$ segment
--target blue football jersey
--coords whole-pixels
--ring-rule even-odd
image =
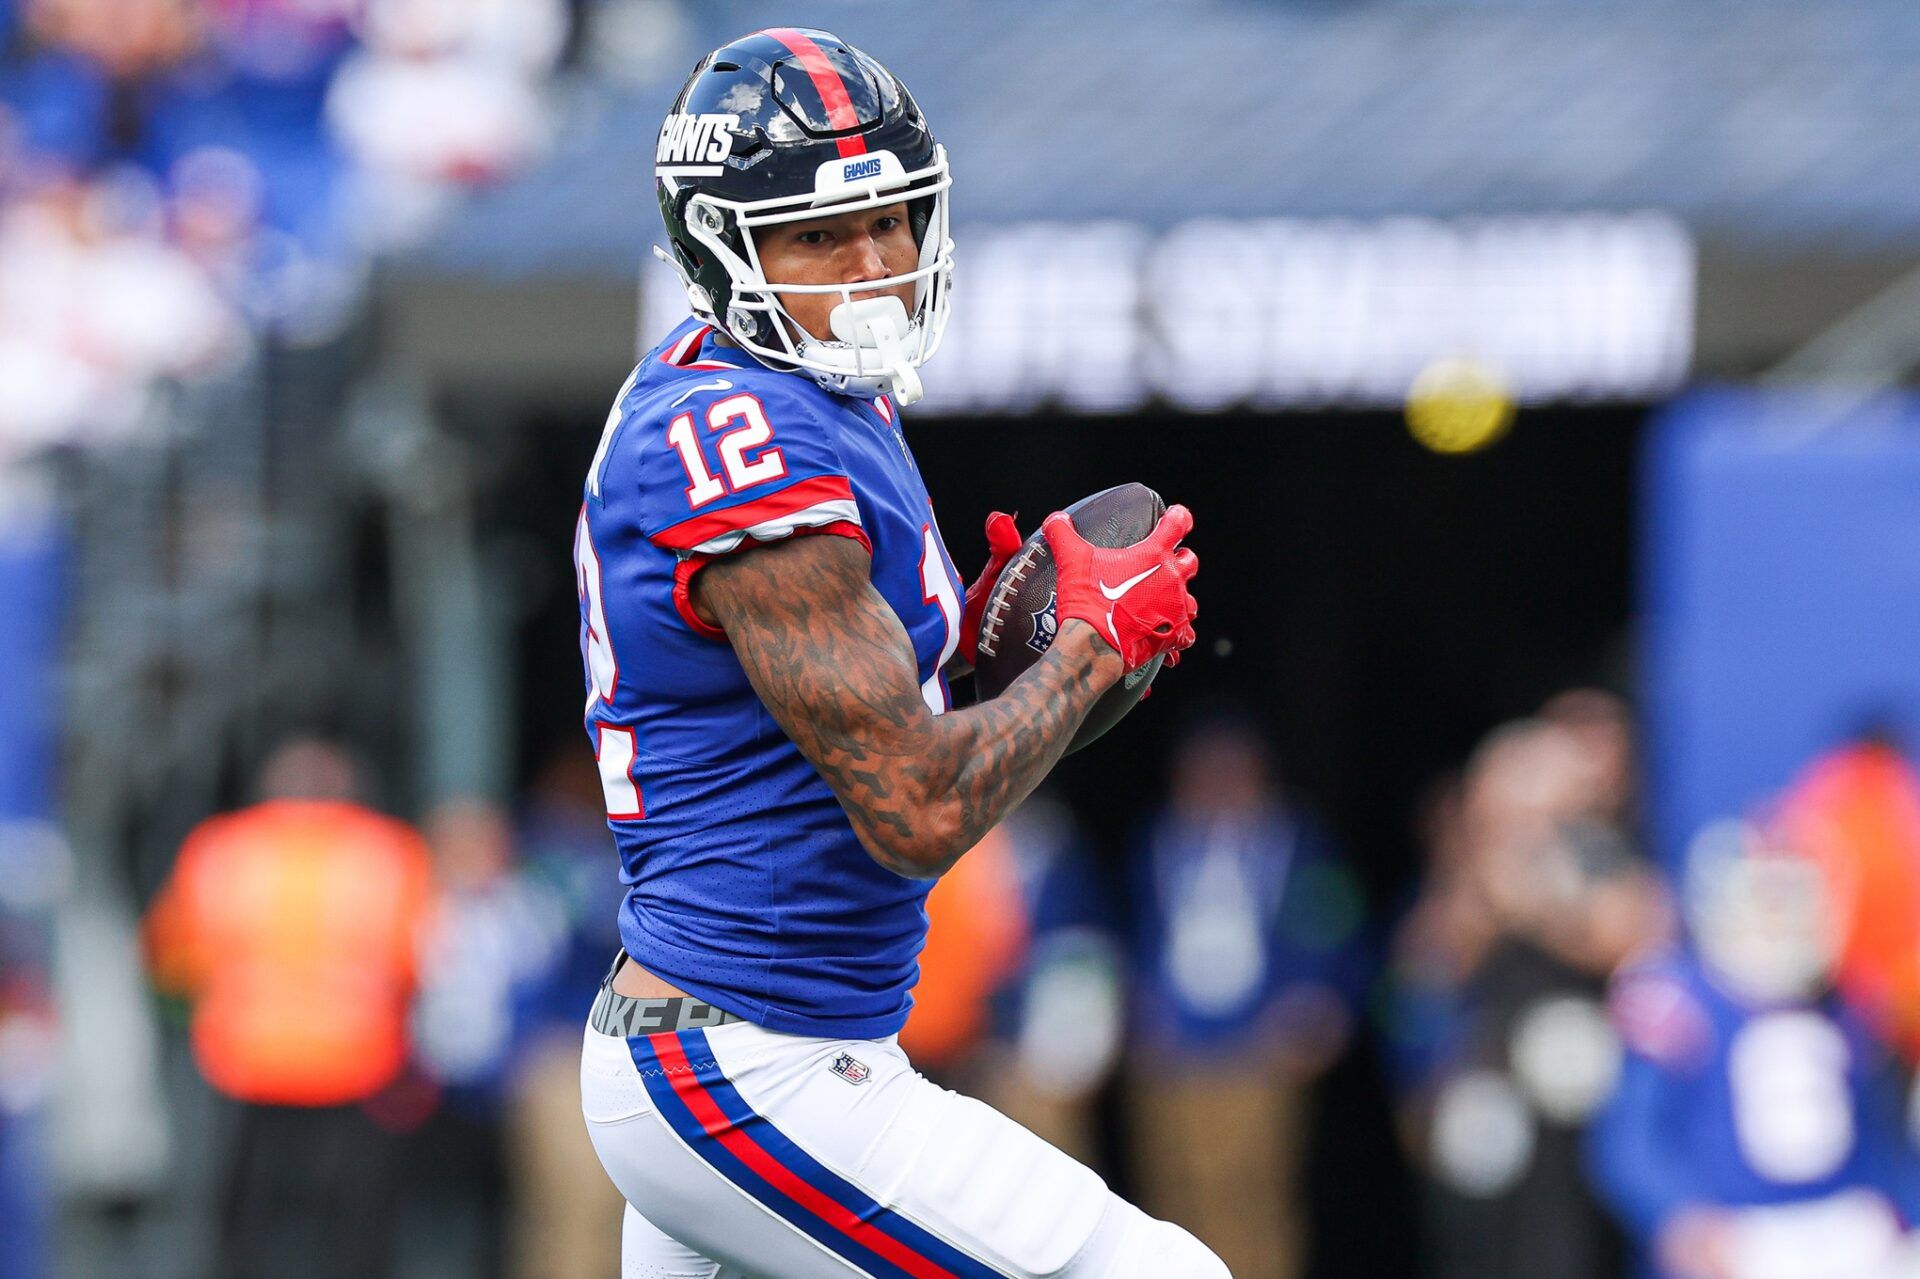
[[[872,584],[900,619],[913,646],[923,698],[937,714],[951,706],[942,668],[955,650],[963,594],[890,397],[864,400],[833,394],[804,375],[767,369],[689,320],[639,363],[615,402],[590,470],[574,541],[587,693],[586,726],[596,752],[627,891],[618,922],[624,947],[640,964],[694,995],[775,1031],[838,1037],[883,1037],[904,1024],[927,926],[924,901],[931,883],[898,876],[870,858],[829,787],[788,738],[755,693],[726,637],[694,614],[689,587],[703,565],[748,546],[804,535],[846,536],[869,548]]]
[[[1909,1220],[1920,1210],[1920,1155],[1909,1136],[1891,1057],[1832,999],[1759,1007],[1742,1004],[1717,986],[1694,954],[1673,952],[1632,966],[1617,977],[1610,1003],[1624,1049],[1619,1087],[1594,1121],[1592,1155],[1597,1182],[1637,1238],[1649,1246],[1662,1224],[1683,1207],[1704,1204],[1737,1209],[1811,1203],[1846,1192],[1872,1191]]]

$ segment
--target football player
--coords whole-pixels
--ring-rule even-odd
[[[602,1162],[628,1201],[623,1247],[626,1276],[1207,1277],[1228,1273],[1203,1244],[1113,1195],[1097,1175],[981,1103],[936,1087],[917,1075],[894,1041],[909,1009],[929,884],[1014,808],[1055,765],[1090,706],[1127,672],[1193,643],[1191,516],[1175,505],[1145,541],[1119,550],[1091,548],[1058,512],[1043,525],[1057,564],[1059,636],[1043,658],[991,703],[953,710],[947,679],[968,663],[987,591],[1021,539],[1009,516],[990,517],[988,568],[963,591],[900,425],[899,406],[920,398],[919,368],[937,349],[950,306],[947,159],[905,86],[872,58],[826,32],[776,28],[729,43],[699,62],[658,135],[655,175],[670,246],[661,255],[682,274],[693,315],[640,363],[618,395],[588,477],[574,543],[589,693],[586,710],[628,891],[618,920],[624,948],[596,1002],[583,1056],[583,1106]]]
[[[1611,1003],[1625,1049],[1619,1086],[1592,1129],[1596,1178],[1643,1249],[1647,1273],[1660,1279],[1890,1279],[1911,1273],[1904,1231],[1920,1212],[1920,1156],[1903,1115],[1893,1058],[1829,992],[1838,928],[1831,892],[1815,863],[1755,827],[1729,820],[1706,828],[1689,851],[1686,896],[1692,945],[1685,951],[1634,964],[1617,977]]]

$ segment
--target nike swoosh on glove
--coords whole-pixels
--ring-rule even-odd
[[[1065,512],[1051,514],[1041,527],[1052,551],[1056,572],[1056,618],[1062,622],[1071,617],[1087,622],[1118,652],[1129,672],[1159,656],[1177,653],[1194,643],[1197,606],[1188,588],[1199,564],[1195,552],[1178,544],[1192,530],[1192,515],[1183,505],[1170,506],[1152,532],[1140,542],[1124,548],[1097,548],[1082,538]]]
[[[995,511],[988,516],[984,527],[990,555],[980,575],[966,590],[959,634],[958,654],[969,667],[976,665],[979,630],[988,599],[1004,568],[1021,548],[1024,541],[1016,525],[1017,516]]]

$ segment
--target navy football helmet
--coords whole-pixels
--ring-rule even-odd
[[[872,58],[826,31],[777,27],[755,33],[715,50],[698,64],[661,127],[656,152],[656,185],[671,248],[654,252],[681,274],[694,313],[771,367],[802,370],[831,390],[866,397],[892,392],[905,404],[921,397],[918,369],[938,347],[950,309],[952,245],[948,232],[949,171],[946,157],[904,84]],[[764,277],[754,229],[903,201],[920,251],[915,271],[847,286],[774,284]],[[789,293],[840,293],[843,301],[830,312],[834,341],[815,338],[792,321],[775,291]],[[892,296],[854,300],[853,293],[913,284],[913,312]]]

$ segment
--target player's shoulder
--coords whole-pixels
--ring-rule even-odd
[[[613,400],[589,471],[588,497],[604,501],[611,495],[641,491],[657,484],[698,483],[698,474],[688,477],[688,467],[710,469],[724,459],[713,457],[721,437],[744,429],[758,435],[777,435],[785,448],[807,453],[832,453],[832,396],[809,378],[763,366],[738,349],[720,346],[710,327],[690,318],[638,361]]]
[[[703,425],[717,427],[727,416],[749,414],[748,402],[757,405],[760,412],[801,429],[826,423],[848,411],[843,402],[808,376],[763,365],[743,350],[721,343],[712,327],[691,319],[679,327],[641,361],[620,406],[627,416],[665,428],[676,418],[688,414]]]
[[[673,333],[637,367],[611,412],[589,479],[589,498],[627,510],[643,535],[656,545],[685,555],[726,553],[748,540],[773,540],[801,529],[835,529],[864,540],[853,483],[841,447],[846,435],[840,400],[808,377],[763,366],[738,349],[718,344],[710,327],[693,324]]]
[[[1697,1062],[1710,1052],[1715,1033],[1708,991],[1696,961],[1678,949],[1662,948],[1622,966],[1610,982],[1608,994],[1608,1015],[1625,1048],[1664,1065],[1681,1066]]]

